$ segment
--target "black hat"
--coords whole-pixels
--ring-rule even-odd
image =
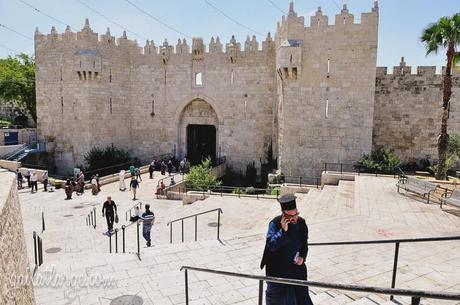
[[[281,196],[278,200],[281,206],[282,211],[287,210],[291,210],[296,209],[296,197],[293,195],[295,194],[288,194]]]

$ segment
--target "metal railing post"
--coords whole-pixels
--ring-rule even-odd
[[[185,269],[185,291],[186,305],[189,305],[189,301],[188,284],[188,271],[189,270]]]
[[[42,232],[46,231],[45,230],[45,224],[44,213],[42,210]]]
[[[181,225],[181,230],[182,240],[182,244],[184,241],[184,221],[182,218]]]
[[[343,165],[344,164],[340,163],[340,170],[341,176],[343,173]]]
[[[217,210],[218,214],[218,218],[217,231],[217,240],[221,241],[220,240],[220,216],[221,210]]]
[[[140,225],[139,221],[137,221],[137,254],[140,260],[140,235],[139,231]]]
[[[115,253],[118,253],[118,229],[115,229]]]
[[[86,220],[86,226],[88,226],[88,215],[85,220]]]
[[[395,247],[394,261],[392,279],[391,288],[395,288],[396,278],[397,269],[399,254],[399,249],[400,243],[398,242],[396,242]],[[394,298],[393,294],[391,297],[390,295],[390,300],[393,300]]]
[[[174,224],[170,223],[170,244],[172,244],[172,225]]]
[[[112,234],[109,233],[111,232],[108,232],[109,236],[109,253],[112,253]]]
[[[37,235],[35,231],[33,233],[34,249],[34,257],[35,265],[38,266],[38,261],[37,257],[38,259],[37,250]]]
[[[421,300],[421,298],[419,297],[412,297],[411,300],[411,305],[419,305]]]
[[[324,163],[324,172],[327,172],[327,163]]]
[[[93,211],[91,211],[90,214],[90,222],[93,227],[94,225],[94,220],[92,219],[94,219],[93,215]]]
[[[96,208],[94,208],[94,228],[96,228]]]
[[[38,252],[38,261],[40,267],[43,263],[43,253],[42,240],[39,235],[38,237],[37,235],[37,239],[38,245],[37,244]]]
[[[302,177],[299,177],[299,187],[303,186],[302,185]]]
[[[264,284],[263,280],[259,280],[259,286],[258,301],[258,305],[263,305],[263,284]]]
[[[276,194],[278,200],[279,197],[279,189],[276,189]]]
[[[197,241],[197,216],[195,216],[195,241]]]
[[[122,245],[123,253],[125,253],[125,231],[126,227],[124,224],[122,227],[122,238],[123,240]]]

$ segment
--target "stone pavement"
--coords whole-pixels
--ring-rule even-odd
[[[83,305],[108,304],[117,297],[124,295],[139,295],[146,304],[184,304],[184,273],[178,270],[184,265],[253,274],[264,274],[258,268],[264,244],[264,236],[269,220],[279,212],[276,200],[214,196],[189,206],[183,206],[181,202],[155,199],[153,193],[160,176],[157,172],[152,181],[145,174],[138,196],[143,203],[150,203],[157,217],[153,232],[154,248],[141,247],[141,261],[134,255],[136,235],[135,225],[127,229],[127,254],[109,254],[108,238],[102,235],[106,228],[105,221],[100,217],[102,204],[109,193],[118,205],[120,217],[124,224],[124,211],[134,204],[130,193],[118,191],[118,184],[106,185],[98,196],[93,196],[88,192],[66,202],[63,190],[50,193],[20,191],[20,197],[30,260],[33,265],[32,232],[41,230],[41,211],[45,212],[46,230],[43,234],[44,249],[61,248],[57,253],[45,253],[44,261],[35,278],[44,279],[47,270],[53,270],[50,278],[67,277],[60,283],[35,283],[36,304],[79,304]],[[313,189],[306,195],[298,195],[300,212],[309,225],[310,242],[403,238],[454,235],[460,235],[459,211],[449,207],[444,211],[434,204],[427,205],[414,196],[396,193],[394,178],[359,176],[355,182],[343,181],[337,186],[327,186],[322,190]],[[338,247],[310,247],[307,263],[310,280],[390,287],[394,245],[363,245]],[[460,242],[438,242],[440,243],[401,244],[396,287],[460,292]],[[257,304],[258,283],[255,281],[191,272],[189,276],[191,304]],[[350,293],[312,288],[312,297],[316,304],[385,304],[389,300],[382,296]],[[170,246],[168,221],[218,207],[223,209],[221,232],[222,244],[216,240],[216,213],[198,217],[198,242],[194,242],[194,219],[184,221],[185,243],[180,243],[180,222],[174,225],[174,243]],[[97,207],[98,225],[95,229],[85,226],[85,217],[93,207]],[[422,304],[457,304],[433,300],[422,300]],[[91,282],[104,276],[106,287]],[[403,303],[409,303],[407,298],[396,298]]]

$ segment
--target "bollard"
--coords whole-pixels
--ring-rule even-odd
[[[125,231],[126,227],[124,224],[122,227],[122,236],[123,242],[122,246],[123,250],[123,253],[125,253]]]
[[[118,253],[118,229],[115,229],[115,253]]]

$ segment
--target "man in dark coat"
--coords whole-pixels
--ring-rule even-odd
[[[281,205],[282,215],[276,217],[270,222],[267,235],[265,248],[261,264],[261,268],[266,267],[266,276],[292,279],[307,280],[307,272],[305,261],[308,251],[308,229],[305,220],[299,216],[296,206],[296,199],[294,195],[290,194],[281,196],[279,200]],[[294,286],[275,283],[267,283],[266,300],[266,305],[313,305],[308,292],[308,287]]]
[[[107,234],[111,234],[113,231],[113,225],[117,211],[117,207],[115,203],[112,199],[111,196],[107,196],[107,201],[104,202],[102,212],[102,217],[106,217],[108,229]]]

